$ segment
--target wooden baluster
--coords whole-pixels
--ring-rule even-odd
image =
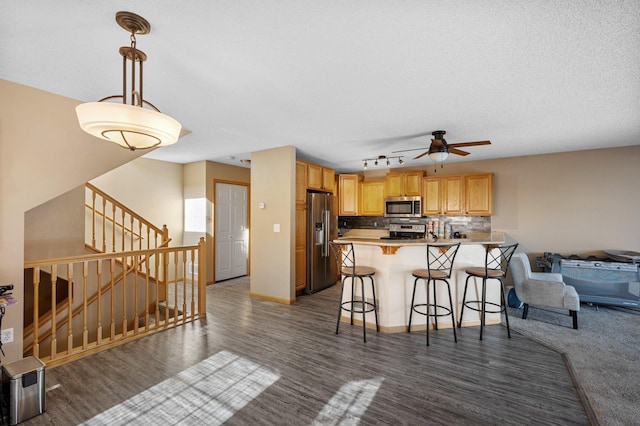
[[[112,218],[113,222],[112,229],[112,252],[116,253],[116,228],[117,224],[116,219],[116,205],[112,203]]]
[[[82,264],[82,270],[83,278],[82,276],[83,284],[83,307],[82,320],[83,324],[82,345],[83,349],[87,349],[88,343],[88,307],[87,303],[88,293],[88,262],[84,261]]]
[[[165,327],[167,327],[170,319],[169,302],[170,304],[168,287],[169,286],[168,271],[169,260],[168,257],[170,253],[165,251],[162,255],[162,290],[164,294],[166,302],[165,303]]]
[[[121,209],[122,214],[121,215],[121,240],[120,251],[122,252],[127,251],[125,247],[126,238],[125,233],[125,213],[124,209]],[[128,265],[127,263],[123,263],[123,265]]]
[[[102,252],[106,252],[106,223],[107,219],[106,212],[106,200],[103,196],[102,199]]]
[[[102,341],[102,304],[101,300],[102,292],[102,267],[103,261],[98,259],[97,264],[97,333],[96,337],[97,345],[100,345]]]
[[[190,285],[191,293],[191,317],[193,318],[195,314],[195,295],[196,291],[195,282],[196,264],[195,250],[191,248],[190,252],[191,264],[191,277],[190,281],[191,287]]]
[[[92,205],[91,209],[92,217],[92,247],[95,248],[96,246],[96,210],[95,206],[96,202],[96,193],[93,191],[91,191]]]
[[[173,320],[174,324],[177,323],[178,317],[178,297],[179,289],[177,273],[178,271],[178,257],[177,252],[172,252],[174,268],[173,274],[174,278],[173,282],[174,294],[174,315]]]
[[[160,287],[158,269],[159,271],[159,254],[154,255],[155,279],[155,287],[156,309],[155,311],[156,327],[160,326],[160,302],[163,300],[160,293]]]
[[[206,316],[206,247],[205,238],[201,237],[198,244],[198,312],[200,316]]]
[[[72,324],[73,318],[73,278],[73,263],[67,263],[68,287],[68,294],[67,311],[68,315],[67,322],[67,353],[69,354],[73,353],[74,348],[73,339],[73,328]]]
[[[149,294],[150,290],[150,267],[149,263],[150,261],[149,256],[146,256],[145,267],[145,300],[144,304],[145,324],[145,330],[148,331],[150,330],[150,314],[149,310],[150,300]]]
[[[115,338],[115,291],[114,287],[115,283],[115,258],[111,258],[110,261],[110,339],[112,342]]]
[[[33,356],[39,356],[39,295],[40,273],[40,268],[36,267],[33,270],[33,288],[34,298],[33,302],[34,306],[33,321]],[[53,267],[55,268],[55,264]]]
[[[127,259],[124,255],[122,258],[123,271],[122,286],[122,338],[126,337],[128,331],[127,318],[127,299],[126,295],[127,291]]]
[[[143,226],[142,221],[138,220],[138,237],[139,239],[138,250],[143,250],[143,237],[142,228]]]
[[[51,356],[50,354],[51,359],[55,359],[57,351],[57,274],[57,265],[53,264],[51,268],[51,290],[52,294],[51,299],[51,313],[52,311],[51,320],[51,350],[50,348]]]
[[[129,245],[128,250],[132,251],[135,250],[134,245],[135,245],[134,240],[134,217],[133,215],[129,215],[130,219],[130,223],[129,227],[130,231]]]
[[[186,322],[187,314],[187,261],[188,259],[187,252],[183,250],[180,252],[182,260],[182,275],[181,273],[183,288],[183,298],[182,296],[183,306],[182,310],[183,314],[182,319],[183,319],[183,323]],[[176,257],[179,255],[176,253]]]
[[[132,273],[133,281],[133,298],[134,320],[134,334],[137,334],[139,330],[139,310],[138,285],[139,277],[138,273],[139,263],[139,256],[135,255],[133,258],[133,275]]]

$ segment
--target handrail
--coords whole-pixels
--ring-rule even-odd
[[[114,198],[90,183],[86,183],[85,208],[90,212],[91,234],[89,245],[96,250],[102,252],[107,252],[107,246],[113,252],[119,252],[145,248],[149,249],[159,247],[169,240],[169,234],[166,225],[161,228],[156,226],[146,219]],[[142,241],[146,239],[144,247]],[[100,246],[96,243],[100,241]]]
[[[178,247],[165,247],[116,253],[102,253],[29,261],[25,262],[25,269],[33,268],[34,302],[34,318],[32,327],[24,329],[24,355],[35,355],[49,366],[57,365],[88,353],[92,353],[141,336],[201,318],[206,315],[206,258],[204,237],[197,245]],[[56,281],[62,278],[68,281],[70,296],[65,304],[52,303],[51,316],[38,317],[39,289],[43,286],[51,286],[52,300],[56,300]],[[48,272],[41,279],[40,269]]]

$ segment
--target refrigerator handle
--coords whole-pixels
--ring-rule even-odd
[[[325,210],[323,211],[324,233],[324,242],[322,250],[322,256],[325,257],[329,257],[329,241],[330,235],[329,231],[330,223],[330,212],[329,210]]]

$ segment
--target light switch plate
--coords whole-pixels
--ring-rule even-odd
[[[280,232],[280,224],[274,224],[273,227],[273,231],[276,232]]]

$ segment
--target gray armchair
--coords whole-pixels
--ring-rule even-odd
[[[515,253],[512,258],[510,264],[514,285],[517,296],[524,304],[522,319],[526,319],[528,312],[529,304],[564,309],[568,309],[573,319],[573,328],[578,329],[577,313],[580,309],[580,303],[579,296],[573,286],[564,284],[562,274],[556,273],[532,272],[528,258],[525,253]]]

